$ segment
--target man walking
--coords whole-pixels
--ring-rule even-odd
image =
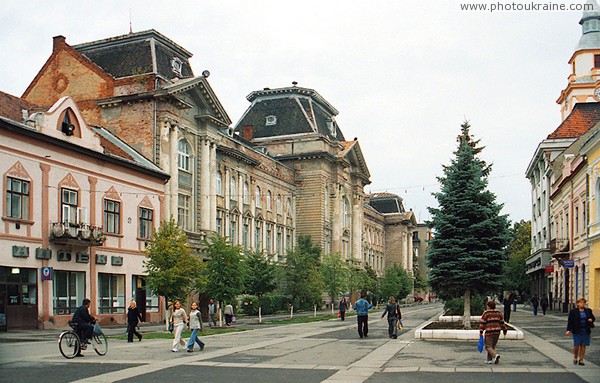
[[[353,309],[357,312],[358,332],[360,338],[368,337],[368,310],[373,307],[366,299],[366,291],[362,290],[361,293],[361,298],[353,304]]]
[[[492,300],[487,302],[487,310],[482,314],[480,322],[480,335],[484,335],[485,344],[485,348],[487,352],[486,364],[499,364],[500,355],[495,352],[495,350],[501,331],[506,335],[507,331],[507,327],[504,321],[502,313],[496,309],[496,302]]]
[[[209,326],[212,327],[213,325],[216,326],[216,306],[212,298],[209,301],[208,309],[209,319]]]

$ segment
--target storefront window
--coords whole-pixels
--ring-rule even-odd
[[[98,278],[98,309],[100,314],[115,313],[125,313],[125,279],[124,275],[98,273]]]
[[[54,291],[53,292],[53,306],[54,315],[58,315],[73,314],[75,311],[82,303],[85,298],[85,272],[58,271],[54,271],[53,282]]]

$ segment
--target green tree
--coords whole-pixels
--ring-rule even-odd
[[[479,141],[473,139],[469,132],[470,126],[466,121],[461,127],[461,133],[458,137],[458,149],[454,152],[455,156],[449,165],[443,168],[444,175],[438,178],[442,190],[434,194],[439,204],[438,208],[428,208],[433,220],[428,223],[435,233],[429,244],[428,260],[429,272],[429,282],[432,288],[445,298],[463,295],[465,299],[463,321],[465,328],[470,328],[470,299],[473,292],[485,293],[498,290],[502,282],[502,269],[505,262],[505,247],[508,241],[508,223],[506,215],[501,215],[502,204],[497,204],[495,195],[487,190],[489,174],[492,168],[478,157],[483,148],[478,147]]]
[[[203,247],[203,251],[204,255],[207,260],[207,277],[206,289],[207,293],[215,298],[219,301],[223,301],[235,304],[235,299],[243,290],[244,285],[245,265],[243,261],[242,251],[241,247],[232,245],[225,237],[216,234],[204,240]]]
[[[246,253],[246,275],[244,279],[245,283],[244,284],[247,293],[258,297],[259,301],[263,295],[274,291],[277,286],[277,281],[279,273],[279,266],[272,261],[271,257],[260,251],[252,251]]]
[[[380,289],[382,297],[385,299],[392,296],[396,298],[399,301],[405,298],[412,290],[412,278],[400,265],[393,265],[385,269],[384,275],[381,279],[380,283],[381,287]]]
[[[322,279],[326,290],[330,297],[332,305],[339,295],[344,292],[347,284],[346,282],[349,274],[346,263],[341,259],[341,255],[339,253],[325,254],[322,261],[320,270]]]
[[[172,220],[163,222],[150,241],[144,252],[147,258],[144,264],[148,275],[146,279],[147,285],[153,292],[164,297],[167,302],[173,300],[183,300],[202,283],[202,272],[204,265],[200,258],[194,254],[188,243],[188,238],[184,231]]]
[[[298,237],[298,246],[287,253],[286,261],[283,267],[285,287],[285,292],[292,297],[292,302],[297,302],[302,306],[320,302],[323,289],[323,283],[319,271],[321,250],[319,246],[313,245],[310,237]]]
[[[371,293],[376,293],[378,280],[376,273],[368,266],[364,268],[357,265],[350,265],[349,268],[349,276],[347,280],[347,287],[348,291],[352,294],[364,290]]]
[[[508,259],[504,269],[504,273],[505,289],[511,291],[517,290],[520,291],[528,291],[530,288],[531,281],[525,272],[526,259],[530,256],[531,250],[531,221],[526,221],[522,220],[519,222],[515,222],[510,231],[511,239],[507,249]]]

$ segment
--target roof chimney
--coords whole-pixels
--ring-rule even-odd
[[[60,35],[53,37],[53,51],[57,51],[58,50],[66,45],[66,39],[64,36]]]
[[[242,138],[247,141],[252,141],[254,137],[254,131],[253,133],[254,128],[253,125],[246,125],[242,127]]]

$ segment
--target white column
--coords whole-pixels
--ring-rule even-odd
[[[178,195],[178,170],[177,166],[178,150],[178,143],[177,128],[175,124],[168,123],[169,129],[169,153],[168,153],[170,164],[169,169],[169,174],[171,175],[170,182],[170,202],[171,216],[177,221]]]
[[[209,160],[210,164],[210,193],[209,198],[210,202],[209,206],[210,220],[209,226],[210,230],[215,231],[216,229],[217,198],[216,175],[217,170],[216,147],[216,143],[209,144],[210,156]]]
[[[199,195],[201,210],[200,229],[205,230],[210,230],[210,210],[211,206],[210,196],[211,180],[212,174],[210,170],[210,142],[206,139],[200,139],[200,186]]]

